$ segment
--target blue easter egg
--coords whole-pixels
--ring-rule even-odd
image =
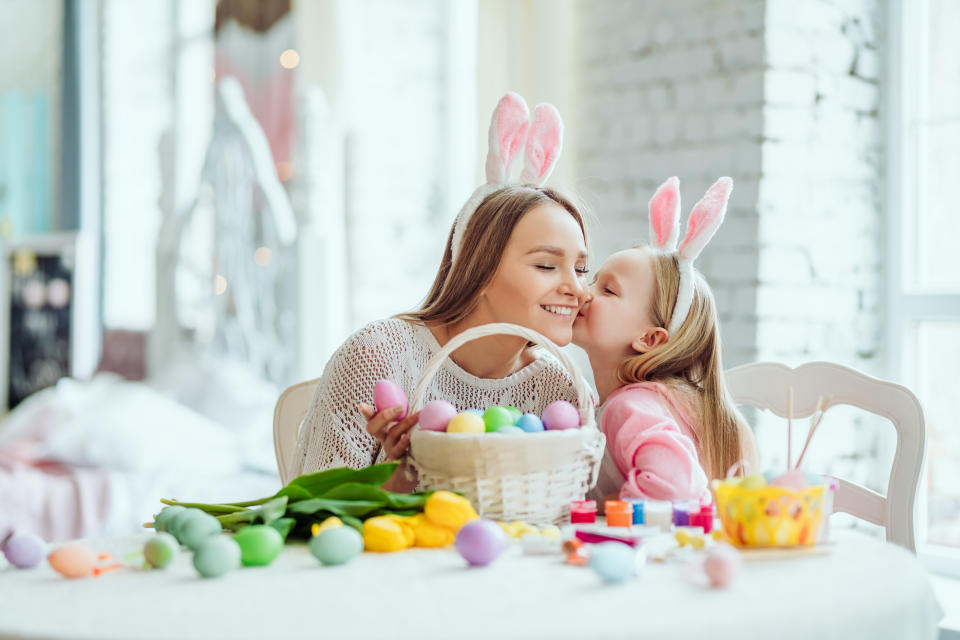
[[[781,475],[781,473],[776,471],[768,470],[763,473],[764,476],[768,484],[772,482],[773,480]]]
[[[628,545],[618,542],[605,542],[594,546],[590,560],[590,567],[607,583],[613,584],[622,582],[636,575],[636,552]]]
[[[826,484],[826,481],[823,475],[816,473],[808,471],[804,471],[805,481],[808,486],[820,486]]]
[[[516,426],[526,432],[539,432],[544,431],[544,426],[540,418],[536,414],[528,413],[522,416],[517,422]]]
[[[473,413],[482,417],[484,414],[484,412],[478,409],[471,408],[466,410],[468,412]]]

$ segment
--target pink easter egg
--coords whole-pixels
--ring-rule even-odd
[[[422,429],[434,431],[445,431],[449,422],[458,414],[457,409],[450,403],[444,400],[436,400],[428,402],[420,412],[419,423]]]
[[[397,417],[397,421],[407,416],[408,408],[408,402],[405,394],[401,387],[392,381],[386,380],[380,380],[374,385],[373,396],[374,403],[378,413],[393,407],[402,407],[402,411],[401,415]]]
[[[770,486],[777,486],[798,491],[806,488],[806,474],[800,470],[794,470],[782,474],[770,481]]]
[[[70,578],[76,578],[92,575],[95,562],[95,556],[89,548],[79,543],[69,543],[53,551],[48,557],[48,561],[51,567],[63,576]]]
[[[550,403],[545,409],[542,416],[542,420],[544,427],[548,430],[559,430],[576,428],[580,426],[580,418],[579,413],[575,406],[569,402],[561,400]]]
[[[710,550],[704,561],[704,570],[712,587],[721,588],[728,586],[733,579],[738,574],[742,564],[742,559],[739,552],[730,545],[720,543]]]

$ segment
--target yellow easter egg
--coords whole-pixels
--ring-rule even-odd
[[[486,429],[485,424],[481,416],[474,413],[465,411],[460,413],[456,416],[447,424],[447,433],[469,433],[474,434],[485,433]]]
[[[539,533],[544,536],[552,540],[559,540],[561,536],[561,532],[559,528],[554,525],[549,525],[549,526],[542,528]]]

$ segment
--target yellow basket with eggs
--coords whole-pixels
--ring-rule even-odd
[[[823,523],[828,489],[827,485],[815,485],[800,489],[777,486],[752,487],[729,481],[714,480],[712,486],[724,534],[731,543],[740,547],[798,547],[815,545],[818,541]]]

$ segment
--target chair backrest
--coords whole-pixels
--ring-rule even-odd
[[[275,450],[280,477],[284,486],[292,479],[289,475],[289,469],[296,445],[300,424],[309,408],[319,380],[318,378],[296,384],[286,389],[279,397],[275,406],[273,431]]]
[[[847,513],[884,527],[888,540],[915,552],[914,506],[925,449],[925,425],[923,411],[915,395],[905,387],[874,378],[844,366],[825,362],[812,362],[794,369],[778,363],[753,363],[734,368],[725,373],[727,385],[736,403],[767,409],[781,417],[787,416],[787,388],[793,387],[793,417],[806,417],[814,414],[819,396],[829,398],[831,405],[846,404],[889,419],[897,431],[897,445],[890,474],[886,496],[838,478],[833,510]]]

